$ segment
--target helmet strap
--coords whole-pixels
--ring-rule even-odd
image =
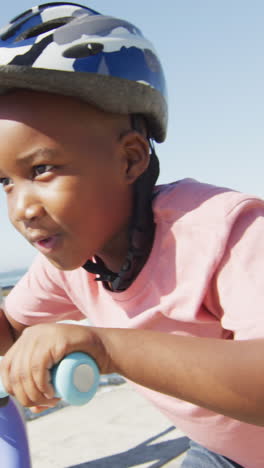
[[[89,260],[82,266],[89,272],[96,274],[96,281],[102,281],[107,289],[115,292],[119,292],[123,291],[129,287],[143,267],[150,253],[154,239],[155,229],[155,224],[153,218],[152,204],[154,196],[157,194],[152,192],[159,174],[159,161],[156,154],[153,143],[149,138],[149,143],[151,155],[148,169],[138,178],[134,184],[134,190],[133,211],[129,231],[129,247],[124,264],[118,273],[113,272],[106,267],[101,259],[96,256],[95,261]],[[142,117],[136,116],[131,121],[133,130],[138,131],[142,133]]]

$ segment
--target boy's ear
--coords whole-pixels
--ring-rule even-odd
[[[130,131],[121,137],[120,143],[121,143],[124,172],[125,177],[128,184],[133,184],[139,176],[145,172],[149,165],[150,159],[149,148],[149,144],[146,138],[138,132],[134,131]]]

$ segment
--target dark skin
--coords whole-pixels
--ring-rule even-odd
[[[56,97],[38,93],[17,92],[0,98],[0,176],[6,192],[10,219],[16,228],[58,268],[70,270],[82,266],[90,255],[98,254],[113,271],[118,271],[124,260],[128,244],[127,231],[132,205],[132,184],[148,166],[149,156],[148,143],[144,136],[131,130],[128,118],[106,114],[70,98]],[[6,389],[25,406],[44,405],[53,405],[57,402],[49,381],[49,368],[71,351],[83,351],[95,358],[102,373],[118,372],[137,383],[166,394],[188,401],[224,415],[257,425],[264,425],[264,399],[263,395],[264,377],[262,357],[264,340],[235,341],[181,336],[143,330],[108,329],[64,324],[40,324],[28,328],[7,316],[1,315],[1,352],[7,351],[1,365],[1,373]],[[17,339],[12,346],[13,338],[9,331],[9,322]],[[89,216],[82,215],[88,206]]]
[[[134,182],[147,168],[149,161],[149,146],[142,130],[142,134],[132,131],[129,117],[104,113],[77,100],[40,93],[23,92],[14,93],[1,99],[0,119],[1,123],[0,134],[2,141],[0,176],[6,194],[10,219],[14,226],[32,245],[40,250],[57,268],[65,270],[78,268],[84,264],[89,256],[98,255],[111,270],[118,272],[124,261],[128,246],[128,228],[132,206],[132,187]],[[14,331],[10,333],[2,315],[4,337],[1,341],[1,351],[2,355],[9,348],[15,337],[19,336],[25,327],[8,317]],[[57,108],[56,125],[54,125],[54,108]]]
[[[28,93],[17,93],[7,97],[2,97],[0,116],[1,121],[0,136],[2,138],[0,176],[6,193],[10,220],[18,231],[34,246],[44,253],[57,268],[65,270],[77,268],[83,265],[88,258],[95,254],[99,255],[109,268],[118,271],[123,263],[128,243],[127,229],[131,213],[132,199],[132,185],[137,178],[146,168],[149,162],[148,143],[141,134],[131,131],[129,117],[106,114],[73,99],[57,97],[57,118],[54,126],[54,96],[39,95]],[[39,241],[53,237],[52,248],[45,248],[45,243]],[[22,104],[17,106],[18,94]]]

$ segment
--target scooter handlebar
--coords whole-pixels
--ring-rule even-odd
[[[79,406],[88,402],[95,394],[99,385],[100,376],[98,367],[93,358],[86,354],[81,352],[73,352],[65,357],[51,369],[51,382],[55,390],[55,395],[70,404]],[[8,395],[4,388],[3,384],[0,377],[0,398],[3,398]]]

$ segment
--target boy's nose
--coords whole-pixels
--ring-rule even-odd
[[[28,191],[24,190],[20,191],[16,198],[15,205],[13,208],[13,215],[13,219],[17,222],[25,222],[32,221],[44,215],[44,209],[41,203],[34,194]]]

